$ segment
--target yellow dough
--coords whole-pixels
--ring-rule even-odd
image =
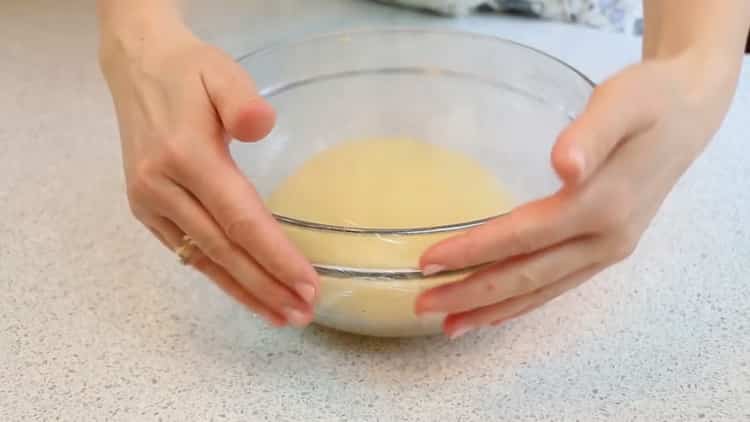
[[[342,143],[322,152],[305,163],[280,186],[267,200],[267,205],[275,214],[321,224],[360,228],[399,229],[440,226],[477,220],[507,212],[512,204],[508,195],[493,175],[468,156],[427,143],[408,139],[375,139]],[[385,280],[325,276],[321,278],[321,291],[316,310],[316,321],[327,326],[361,334],[384,336],[412,336],[439,332],[440,317],[418,318],[413,313],[414,301],[419,293],[432,286],[455,280],[457,275],[423,279]],[[416,268],[422,252],[433,243],[457,233],[403,235],[355,234],[305,229],[286,224],[284,228],[290,238],[313,263],[370,269],[393,269]]]

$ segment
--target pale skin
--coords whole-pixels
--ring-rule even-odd
[[[563,188],[551,196],[516,208],[511,214],[429,248],[422,257],[420,267],[427,274],[486,263],[485,268],[466,279],[425,292],[416,300],[415,313],[445,312],[444,332],[452,339],[482,326],[496,325],[530,311],[590,279],[595,274],[630,255],[669,191],[707,144],[721,123],[734,93],[750,23],[750,1],[725,0],[706,6],[705,0],[646,0],[643,62],[624,69],[597,87],[585,111],[561,133],[551,153],[551,164],[563,182]],[[276,326],[306,326],[311,320],[320,281],[311,265],[286,238],[252,186],[235,165],[228,151],[229,138],[250,142],[261,140],[274,125],[274,111],[256,92],[249,75],[226,54],[196,38],[182,22],[176,0],[98,0],[101,40],[100,61],[111,90],[118,116],[129,202],[134,215],[172,250],[187,232],[202,251],[190,263],[243,305]]]

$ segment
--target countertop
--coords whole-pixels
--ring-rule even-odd
[[[124,194],[116,124],[107,90],[95,64],[96,31],[92,1],[29,0],[0,2],[0,350],[0,421],[203,421],[216,420],[275,421],[739,421],[750,421],[750,117],[750,64],[747,60],[735,102],[717,138],[673,190],[634,256],[536,312],[500,328],[482,331],[453,342],[441,338],[386,340],[357,337],[315,327],[302,330],[268,328],[195,273],[183,267],[130,217]],[[362,25],[452,27],[497,34],[533,45],[570,62],[597,81],[639,56],[639,39],[557,24],[488,16],[455,20],[421,15],[357,0],[255,1],[191,1],[190,20],[198,33],[235,54],[290,37]]]

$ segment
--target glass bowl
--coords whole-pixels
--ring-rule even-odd
[[[267,198],[282,182],[311,157],[339,143],[356,139],[379,138],[411,138],[463,153],[494,174],[517,204],[543,197],[559,189],[559,182],[550,165],[549,154],[558,133],[584,108],[594,84],[574,68],[546,54],[514,42],[479,34],[448,31],[400,29],[358,31],[326,35],[266,48],[238,59],[253,77],[262,95],[275,107],[278,115],[277,125],[267,138],[255,144],[232,143],[232,155],[262,195]],[[321,289],[315,315],[316,324],[363,335],[403,337],[440,333],[442,315],[419,317],[413,313],[415,298],[427,288],[460,279],[467,271],[423,278],[417,267],[418,257],[404,252],[403,244],[423,249],[437,241],[502,215],[489,215],[473,221],[457,221],[433,227],[370,227],[336,226],[289,215],[275,215],[284,229],[321,274]],[[366,268],[357,265],[362,254],[376,257],[377,265]],[[333,252],[315,246],[332,242],[343,245]],[[325,206],[337,207],[335,201]]]

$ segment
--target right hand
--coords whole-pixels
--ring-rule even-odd
[[[266,136],[273,126],[275,117],[271,106],[258,95],[248,75],[233,59],[218,49],[200,41],[185,29],[162,32],[152,39],[142,34],[129,39],[104,35],[100,55],[101,66],[111,90],[118,118],[129,201],[133,214],[169,248],[175,250],[187,233],[199,247],[189,263],[203,273],[229,294],[275,326],[305,326],[312,320],[314,299],[319,288],[318,275],[301,253],[289,242],[253,187],[231,158],[228,147],[229,140],[256,141]]]

